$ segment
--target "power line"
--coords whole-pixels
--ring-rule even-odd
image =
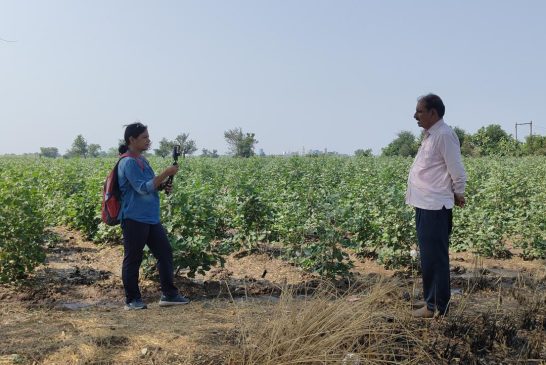
[[[532,137],[533,131],[533,123],[531,120],[530,122],[524,123],[515,123],[515,136],[516,142],[518,139],[518,126],[525,125],[529,125],[530,127],[530,137]]]

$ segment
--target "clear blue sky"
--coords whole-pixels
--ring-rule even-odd
[[[42,145],[56,147],[64,154],[78,134],[108,150],[122,137],[122,125],[138,120],[147,124],[153,142],[185,132],[202,148],[227,152],[223,131],[237,126],[254,133],[266,154],[316,149],[352,154],[358,148],[371,148],[378,154],[402,129],[420,133],[413,116],[417,96],[430,92],[440,94],[446,105],[446,122],[472,133],[484,125],[496,123],[512,134],[516,122],[534,121],[536,133],[546,135],[546,1],[479,1],[297,0],[140,1],[49,1],[0,0],[0,121],[2,136],[0,154],[37,152]]]

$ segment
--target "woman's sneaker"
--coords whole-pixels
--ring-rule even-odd
[[[141,300],[143,299],[133,299],[131,302],[126,304],[125,306],[125,310],[137,310],[146,309],[147,307],[147,305]]]
[[[188,304],[190,301],[189,299],[179,294],[175,295],[177,296],[171,296],[161,295],[160,301],[159,302],[159,306],[162,307],[180,305]]]

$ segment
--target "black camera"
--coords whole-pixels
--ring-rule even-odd
[[[174,160],[173,165],[178,165],[178,158],[181,154],[181,146],[179,145],[174,145],[173,147],[173,151],[172,155],[173,159]],[[168,186],[172,186],[174,175],[170,175],[172,176],[169,176],[167,181],[165,185]],[[167,191],[165,191],[165,194],[167,195],[170,193]]]
[[[174,160],[173,166],[175,164],[177,164],[178,158],[181,154],[181,146],[179,145],[174,145],[173,147],[173,151],[172,155]]]

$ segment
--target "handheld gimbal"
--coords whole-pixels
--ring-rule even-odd
[[[181,154],[181,146],[179,145],[174,145],[173,148],[173,152],[172,154],[174,162],[173,163],[174,166],[178,165],[178,158]],[[170,175],[172,176],[169,176],[167,182],[166,181],[166,186],[172,186],[174,175]],[[164,193],[168,195],[170,193],[167,191]],[[183,158],[185,157],[183,154]]]

